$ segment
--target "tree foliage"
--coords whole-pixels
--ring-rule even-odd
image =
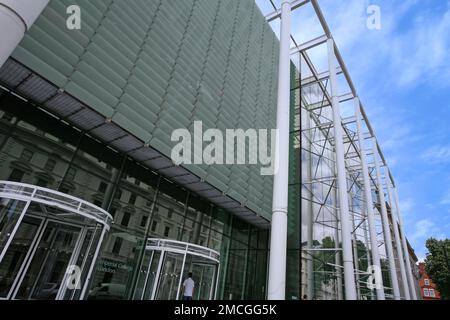
[[[324,284],[328,284],[336,278],[334,274],[336,268],[334,265],[336,261],[335,260],[336,252],[331,250],[332,251],[320,251],[315,255],[314,260],[314,270],[324,272],[322,273],[318,273],[315,278],[316,282],[320,283],[321,280]],[[328,236],[323,239],[321,245],[319,241],[317,247],[324,249],[333,249],[336,247],[334,239]]]
[[[438,240],[431,238],[426,241],[426,245],[428,252],[425,262],[426,266],[426,272],[436,285],[441,295],[441,298],[446,300],[450,299],[450,239],[442,240]]]

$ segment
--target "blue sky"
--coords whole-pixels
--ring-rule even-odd
[[[450,237],[450,0],[381,0],[377,1],[355,0],[338,1],[334,0],[318,0],[364,105],[397,184],[407,237],[414,248],[419,258],[423,259],[426,253],[425,240],[432,236],[438,238]],[[300,38],[307,29],[309,34],[313,35],[316,22],[301,15],[293,16],[293,33],[298,33]],[[368,15],[366,11],[369,5],[378,5],[381,10],[381,30],[369,30],[366,25]]]

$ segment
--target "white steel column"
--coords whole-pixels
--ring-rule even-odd
[[[360,277],[359,272],[360,274],[359,256],[358,255],[357,240],[356,232],[353,232],[353,242],[352,240],[353,247],[354,267],[356,271],[355,277],[356,279],[356,283],[357,295],[358,299],[361,299],[361,294]],[[352,215],[352,230],[356,230],[355,217],[355,215]]]
[[[380,258],[378,248],[377,236],[375,227],[375,223],[373,207],[373,202],[371,189],[370,178],[368,168],[366,155],[365,142],[362,130],[361,117],[360,103],[359,98],[355,98],[355,114],[357,127],[357,131],[360,150],[360,154],[362,169],[364,184],[364,192],[366,204],[366,209],[371,247],[372,264],[377,268],[381,268]],[[382,288],[376,290],[377,300],[385,300],[385,295],[384,293],[382,279],[380,279],[381,283],[378,285]]]
[[[399,219],[400,233],[403,249],[405,262],[406,264],[406,272],[409,284],[410,294],[410,298],[413,300],[417,300],[417,296],[416,293],[414,280],[413,278],[411,265],[409,257],[409,253],[407,245],[406,236],[404,230],[403,221],[401,211],[399,205],[397,189],[395,187],[394,189],[394,196]]]
[[[339,301],[344,300],[343,287],[342,273],[342,269],[341,264],[342,266],[341,257],[341,251],[337,250],[335,257],[335,262],[336,266],[335,269],[337,281],[337,297]],[[333,201],[334,205],[335,221],[335,247],[338,249],[340,241],[339,232],[339,228],[338,211],[337,204],[338,198],[337,193],[337,189],[338,188],[334,187],[334,197]]]
[[[271,230],[270,253],[268,283],[268,300],[285,300],[286,272],[287,236],[288,183],[290,127],[290,62],[291,5],[289,1],[283,0],[281,6],[280,52],[279,57],[278,84],[277,119],[277,127],[279,134],[276,145],[275,156],[275,171],[273,189],[273,200]]]
[[[385,196],[381,178],[380,167],[378,159],[378,155],[377,142],[375,138],[373,138],[373,152],[375,169],[378,188],[378,192],[380,205],[381,209],[382,222],[384,237],[387,256],[389,265],[389,269],[394,298],[396,300],[400,300],[400,295],[397,275],[393,251],[391,234],[389,226],[389,221],[387,213]]]
[[[3,65],[15,49],[22,39],[25,33],[32,25],[48,3],[49,0],[0,0],[0,67]]]
[[[369,266],[373,265],[372,262],[371,254],[370,250],[371,251],[368,245],[369,243],[368,228],[368,223],[367,219],[365,219],[365,223],[367,227],[364,228],[364,237],[366,245],[366,251],[367,261]],[[370,290],[370,294],[371,300],[375,300],[375,296],[373,290]],[[366,212],[366,218],[367,216],[367,210]]]
[[[339,93],[337,81],[335,59],[334,42],[331,38],[327,40],[328,52],[328,59],[330,79],[332,102],[335,147],[336,159],[337,182],[341,223],[344,275],[345,293],[346,300],[356,300],[357,298],[353,262],[352,246],[351,233],[352,233],[349,212],[349,206],[347,188],[347,179],[345,163],[344,148],[343,139],[339,100]]]
[[[394,199],[392,193],[391,187],[388,178],[387,187],[388,193],[388,197],[391,208],[392,224],[394,233],[394,237],[396,248],[399,264],[401,277],[404,294],[406,300],[410,300],[410,296],[407,276],[406,275],[404,259],[403,254],[402,247],[399,234],[397,220],[397,209],[394,216]],[[386,176],[389,177],[389,172],[386,172]]]

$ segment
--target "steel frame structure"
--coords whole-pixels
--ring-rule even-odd
[[[275,4],[273,0],[264,0],[269,1],[273,10],[265,14],[268,23],[281,22],[277,117],[277,127],[280,131],[280,138],[277,144],[277,156],[280,169],[274,177],[273,207],[268,292],[268,299],[284,299],[286,283],[286,257],[288,213],[288,159],[290,138],[295,139],[294,149],[298,149],[301,156],[301,176],[297,182],[301,187],[301,215],[307,232],[303,233],[301,256],[306,263],[306,286],[310,297],[346,299],[350,300],[372,298],[417,299],[395,182],[335,41],[316,0],[281,0],[281,5]],[[4,37],[0,58],[0,68],[46,5],[48,0],[33,1],[33,6],[24,7],[11,0],[0,0],[1,30],[14,30]],[[298,41],[291,31],[291,12],[307,8],[312,9],[322,29],[322,35],[303,42]],[[311,58],[312,49],[326,50],[328,69],[322,72],[318,71]],[[343,119],[340,110],[341,104],[353,101],[355,106],[355,115]],[[377,290],[367,290],[367,284],[373,277],[369,270],[375,270],[375,274],[382,276]],[[291,89],[291,75],[292,65],[296,65],[295,78],[296,86]],[[343,80],[350,92],[340,93],[338,80]],[[295,96],[295,111],[290,115],[291,95]],[[295,127],[289,132],[289,123],[294,116]],[[365,148],[366,141],[371,145],[370,149]],[[401,272],[398,278],[397,269]]]
[[[281,1],[281,6],[273,0],[266,0],[274,11],[262,13],[280,38],[280,60],[287,59],[295,68],[295,87],[287,94],[286,85],[292,76],[284,70],[279,71],[279,96],[278,101],[290,98],[285,95],[295,95],[294,127],[288,136],[280,131],[280,141],[294,139],[294,150],[300,149],[301,172],[296,183],[301,185],[301,213],[301,221],[301,260],[307,267],[299,269],[307,275],[300,275],[300,279],[307,279],[302,288],[308,298],[323,299],[379,299],[417,299],[398,199],[395,182],[349,73],[331,33],[317,0]],[[297,40],[291,27],[291,13],[296,10],[302,10],[308,6],[312,8],[324,34],[301,43]],[[286,258],[277,254],[269,266],[269,293],[271,284],[282,285],[285,275],[279,271],[286,268]],[[319,72],[311,59],[311,49],[326,50],[328,67],[326,71]],[[282,232],[286,229],[287,221],[272,220],[272,238],[287,238]],[[341,116],[340,105],[354,102],[354,115],[345,118]],[[271,244],[271,251],[284,252],[282,240]],[[350,91],[341,93],[338,86],[343,82]],[[281,144],[277,152],[288,154],[289,150]],[[274,183],[274,198],[279,197],[280,188]],[[380,276],[377,287],[372,286],[374,274]],[[273,23],[279,19],[281,30],[277,30]],[[286,58],[287,42],[290,47],[290,57]],[[278,103],[278,113],[284,107]],[[277,298],[285,298],[278,293]]]

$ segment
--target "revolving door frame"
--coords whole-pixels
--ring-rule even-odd
[[[183,276],[186,264],[186,259],[188,255],[197,256],[212,261],[211,265],[215,265],[215,269],[210,292],[209,297],[212,301],[216,299],[220,274],[220,253],[214,250],[198,245],[180,241],[165,239],[147,238],[146,251],[152,251],[151,255],[152,255],[148,268],[148,272],[150,269],[155,252],[160,252],[160,254],[155,276],[151,289],[150,300],[154,300],[161,280],[161,271],[164,260],[165,262],[166,253],[176,253],[183,256],[183,260],[177,287],[176,300],[179,300],[180,296],[180,291],[183,279]],[[145,292],[148,284],[150,271],[146,275],[144,289],[140,298],[144,299]]]
[[[88,202],[70,195],[50,189],[23,183],[0,180],[0,198],[11,200],[20,201],[26,203],[19,213],[15,213],[19,216],[10,233],[8,233],[6,242],[0,253],[0,264],[11,246],[11,244],[25,217],[30,217],[40,220],[36,232],[33,237],[28,250],[23,261],[22,261],[6,296],[0,300],[7,300],[15,297],[29,267],[36,254],[37,248],[49,223],[53,222],[58,225],[71,226],[79,229],[76,241],[71,254],[66,271],[61,281],[61,284],[66,283],[69,276],[66,272],[71,263],[78,258],[85,240],[89,229],[93,229],[92,238],[89,242],[86,252],[90,251],[93,245],[96,245],[90,265],[84,265],[85,261],[83,260],[82,266],[86,267],[87,273],[78,299],[83,300],[86,294],[106,232],[108,232],[113,219],[109,213],[98,207]],[[28,213],[31,203],[57,208],[64,212],[85,218],[90,221],[95,222],[95,225],[91,225],[83,224],[72,221],[65,221],[59,217],[57,218],[50,216],[41,217]],[[67,286],[60,285],[55,300],[61,300],[66,292]],[[96,244],[94,242],[95,229],[100,225],[101,227],[100,235]]]

